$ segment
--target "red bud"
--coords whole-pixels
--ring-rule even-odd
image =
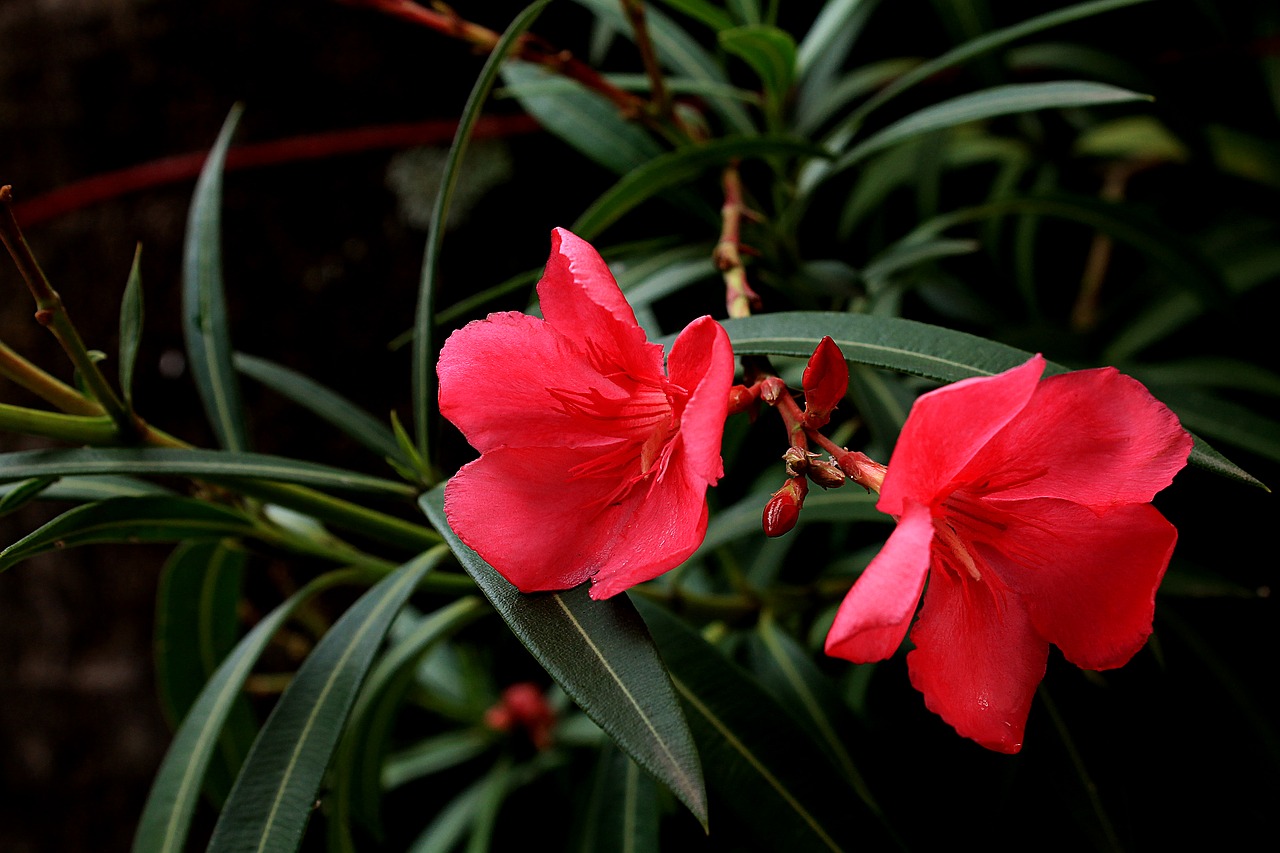
[[[781,536],[790,531],[796,525],[801,507],[808,490],[808,482],[802,477],[793,477],[786,482],[783,487],[773,494],[763,510],[762,525],[767,536],[772,537]]]
[[[735,385],[729,389],[727,414],[732,415],[750,410],[758,402],[760,395],[760,388],[758,384],[753,386]]]
[[[822,428],[829,420],[831,413],[847,393],[848,381],[848,366],[839,348],[830,337],[826,336],[821,340],[810,359],[803,374],[802,383],[805,396],[805,426],[814,429]]]

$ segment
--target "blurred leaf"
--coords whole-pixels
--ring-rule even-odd
[[[659,821],[656,785],[651,777],[608,740],[601,744],[595,771],[590,781],[589,794],[585,807],[574,815],[583,822],[573,846],[578,853],[597,853],[601,851],[625,851],[629,853],[659,853]]]
[[[1076,138],[1073,151],[1076,155],[1112,159],[1130,159],[1157,162],[1184,162],[1188,157],[1187,147],[1158,118],[1148,115],[1133,115],[1120,117],[1088,128]]]
[[[106,476],[68,476],[59,478],[47,477],[34,478],[41,481],[49,479],[49,484],[36,495],[26,497],[25,492],[31,486],[24,487],[24,483],[0,483],[0,496],[9,496],[16,492],[24,492],[24,501],[37,497],[43,500],[61,500],[79,502],[94,501],[114,497],[173,494],[170,490],[155,484],[126,477]]]
[[[831,336],[848,361],[919,376],[941,382],[952,382],[975,376],[989,376],[1017,366],[1031,357],[1030,353],[960,332],[900,318],[818,312],[783,312],[723,321],[736,354],[786,355],[806,359],[824,335]],[[1197,438],[1189,461],[1214,472],[1258,487],[1263,484]],[[1067,368],[1048,361],[1045,376],[1067,372]]]
[[[823,87],[848,55],[851,46],[876,0],[833,0],[823,5],[814,21],[797,48],[795,64],[797,76],[805,80],[806,87]]]
[[[395,614],[446,552],[442,545],[425,552],[394,571],[358,599],[328,631],[300,667],[264,725],[238,777],[215,828],[209,847],[210,853],[251,849],[258,851],[294,851],[298,847],[315,802],[316,793],[361,686]]]
[[[734,25],[734,19],[721,9],[706,0],[661,0],[664,4],[705,24],[717,31],[730,28]]]
[[[126,406],[129,411],[133,411],[132,383],[137,354],[141,338],[144,319],[144,305],[141,287],[140,268],[141,242],[136,247],[129,275],[122,299],[119,322],[119,382]]]
[[[505,65],[502,72],[510,92],[527,112],[535,117],[542,126],[592,161],[618,174],[624,174],[662,153],[664,149],[642,128],[624,118],[615,105],[602,95],[587,89],[577,82],[560,77],[538,66],[514,60]]]
[[[50,487],[58,482],[58,478],[50,476],[42,476],[16,482],[0,488],[0,517],[10,513],[45,494]]]
[[[875,133],[835,160],[826,175],[830,177],[856,164],[872,154],[911,138],[974,121],[1030,111],[1148,100],[1147,96],[1109,85],[1087,81],[1055,81],[1040,83],[1009,84],[959,96],[921,109]]]
[[[334,756],[330,773],[331,785],[326,801],[328,809],[328,831],[331,849],[356,849],[349,830],[354,817],[377,835],[382,792],[383,767],[390,741],[390,733],[413,679],[415,664],[433,647],[487,612],[488,608],[479,597],[466,596],[421,619],[408,636],[390,646],[369,675],[357,698]]]
[[[415,468],[415,461],[404,453],[392,432],[386,425],[347,399],[303,374],[268,360],[238,352],[233,355],[234,366],[240,371],[322,418],[379,456],[392,459],[411,469]]]
[[[236,644],[245,552],[222,542],[186,542],[175,549],[162,570],[156,599],[155,658],[157,689],[162,709],[174,729],[197,701],[208,679]],[[205,783],[219,804],[225,797],[257,731],[257,723],[246,700],[236,699],[229,723],[218,738],[222,760],[215,765]]]
[[[1186,429],[1212,437],[1215,441],[1225,442],[1280,463],[1280,422],[1259,414],[1253,409],[1208,393],[1189,388],[1162,387],[1159,397],[1176,412]]]
[[[856,130],[870,113],[906,90],[933,77],[942,71],[994,50],[1026,36],[1109,11],[1143,3],[1150,0],[1094,0],[1050,12],[986,34],[965,42],[905,74],[864,104],[851,116],[850,123]]]
[[[183,324],[190,369],[210,424],[220,445],[227,450],[244,451],[249,447],[243,407],[231,360],[231,348],[222,272],[220,210],[222,191],[222,170],[232,136],[244,108],[238,103],[231,110],[201,172],[190,209],[184,251],[182,294]]]
[[[224,725],[254,664],[282,625],[300,605],[323,590],[342,584],[356,582],[367,575],[352,569],[325,574],[312,581],[268,614],[242,639],[209,680],[177,731],[154,779],[133,843],[133,853],[181,853],[187,849],[187,836],[201,784]]]
[[[679,25],[650,6],[645,11],[646,23],[652,42],[662,64],[675,71],[678,75],[719,85],[729,85],[728,76],[711,55],[706,51]],[[710,99],[710,104],[736,133],[755,133],[755,127],[748,113],[736,99],[730,98]],[[616,0],[576,0],[580,5],[588,9],[619,32],[633,39],[633,32]]]
[[[771,689],[782,708],[790,713],[801,729],[814,738],[815,743],[838,768],[866,806],[875,814],[881,815],[881,810],[849,754],[839,730],[852,730],[855,721],[828,680],[797,641],[779,627],[771,611],[765,609],[750,639],[753,667],[765,685]]]
[[[879,822],[869,812],[850,807],[859,797],[817,747],[799,731],[779,705],[746,673],[662,607],[639,597],[636,602],[658,643],[674,683],[687,708],[715,801],[732,812],[734,824],[766,850],[830,850],[881,849],[885,840]]]
[[[1127,364],[1125,370],[1148,386],[1197,387],[1230,389],[1280,397],[1280,374],[1255,364],[1238,359],[1225,357],[1196,357],[1154,364]]]
[[[444,514],[444,486],[422,496],[419,505],[517,637],[569,695],[632,758],[661,781],[706,825],[705,791],[696,749],[664,668],[643,621],[625,594],[599,601],[590,599],[587,583],[565,592],[523,595],[454,535]]]
[[[434,361],[436,357],[434,303],[440,254],[451,201],[474,126],[495,80],[508,55],[550,0],[535,0],[515,18],[492,49],[463,109],[440,181],[440,187],[427,236],[414,324],[412,368],[412,395],[417,450],[422,458],[430,460],[429,441],[432,427],[431,411],[435,402]]]
[[[887,522],[892,519],[874,509],[877,497],[855,487],[847,487],[828,491],[812,490],[805,500],[804,509],[799,518],[798,526],[818,522],[853,522],[864,521]],[[715,549],[743,537],[758,534],[763,535],[761,516],[770,493],[752,494],[711,517],[704,540],[690,560],[705,556]]]
[[[51,550],[96,543],[172,542],[193,539],[211,539],[248,534],[254,531],[254,524],[241,513],[233,509],[190,498],[174,496],[142,496],[113,498],[77,507],[66,512],[0,551],[0,572],[32,556]]]
[[[312,463],[263,454],[190,449],[150,448],[74,448],[15,452],[0,455],[0,481],[34,476],[65,475],[131,474],[141,476],[175,475],[231,482],[247,478],[302,484],[319,487],[356,490],[404,496],[416,495],[416,490],[406,484]]]
[[[493,732],[483,728],[470,728],[452,731],[419,741],[413,745],[389,756],[384,765],[381,780],[381,788],[390,791],[414,780],[455,767],[480,755],[492,746],[494,741]]]
[[[916,396],[905,388],[901,376],[870,368],[864,365],[855,365],[850,372],[850,393],[855,403],[855,410],[865,422],[872,438],[871,444],[879,454],[877,458],[888,459]]]
[[[766,93],[766,101],[780,106],[795,81],[796,45],[792,37],[784,31],[767,25],[751,25],[721,31],[717,36],[722,49],[746,62],[760,78]]]
[[[1259,136],[1231,127],[1211,124],[1204,128],[1217,168],[1223,172],[1240,177],[1274,189],[1280,188],[1280,157],[1277,153],[1274,139]]]
[[[797,106],[794,132],[805,137],[813,136],[824,123],[847,110],[851,103],[882,88],[920,63],[918,58],[893,58],[878,61],[856,69],[841,77],[839,81],[804,100]]]
[[[791,136],[754,136],[750,137],[730,137],[690,146],[663,155],[630,172],[601,196],[576,220],[571,230],[584,239],[592,240],[609,225],[644,201],[669,188],[688,184],[710,168],[722,166],[732,160],[782,155],[822,156],[822,151],[809,143]]]

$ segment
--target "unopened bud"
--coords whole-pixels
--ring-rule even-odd
[[[766,403],[775,404],[779,400],[787,393],[786,384],[779,378],[775,376],[767,376],[760,381],[760,396]]]
[[[822,428],[830,419],[831,413],[843,398],[847,391],[849,375],[848,366],[838,346],[828,335],[822,339],[811,356],[802,377],[802,385],[805,396],[804,422],[806,427],[813,429]]]
[[[763,510],[762,525],[767,536],[772,537],[781,536],[793,529],[798,520],[799,513],[808,490],[808,482],[802,477],[793,477],[786,482],[783,487],[773,494]]]
[[[869,492],[880,493],[887,468],[859,452],[847,451],[835,458],[835,462],[844,473],[857,484],[864,487]]]
[[[808,469],[811,455],[801,447],[791,446],[783,455],[783,460],[786,466],[786,470],[789,477],[802,477]]]
[[[538,686],[529,682],[522,682],[511,685],[504,690],[498,703],[488,709],[484,716],[485,724],[492,729],[500,731],[510,731],[518,726],[524,729],[537,749],[544,750],[551,746],[556,720],[556,714],[547,701],[544,693]]]
[[[760,398],[760,387],[758,384],[753,386],[735,385],[729,389],[727,414],[732,415],[748,411]]]
[[[814,483],[826,489],[842,487],[846,481],[846,475],[836,464],[823,460],[814,459],[809,462],[807,474]]]

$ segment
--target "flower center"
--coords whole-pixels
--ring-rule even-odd
[[[980,543],[991,544],[1000,539],[1007,527],[978,496],[959,489],[950,495],[943,504],[941,514],[934,519],[935,538],[944,547],[936,552],[943,564],[959,575],[963,574],[976,581],[982,581],[982,573],[974,546]]]

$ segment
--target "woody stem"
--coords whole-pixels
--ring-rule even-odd
[[[743,318],[751,315],[752,308],[760,308],[760,298],[749,285],[741,259],[740,244],[740,226],[742,217],[749,212],[743,202],[742,181],[735,161],[724,169],[723,178],[724,200],[721,211],[722,219],[722,228],[719,240],[713,251],[713,260],[721,271],[726,289],[726,306],[729,318]]]

